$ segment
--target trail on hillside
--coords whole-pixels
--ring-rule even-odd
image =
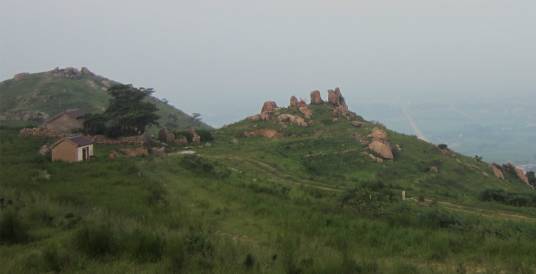
[[[406,107],[402,107],[402,111],[404,115],[408,121],[410,125],[414,131],[417,137],[418,138],[424,141],[429,142],[428,140],[421,130],[420,130],[412,116],[410,114]]]

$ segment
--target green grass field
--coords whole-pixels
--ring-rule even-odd
[[[362,153],[367,150],[351,136],[366,136],[376,124],[367,123],[361,128],[351,127],[349,121],[330,122],[326,106],[314,106],[313,126],[307,128],[287,127],[271,122],[242,121],[214,132],[214,142],[192,148],[198,153],[194,156],[172,152],[164,157],[121,158],[108,161],[107,154],[116,147],[96,145],[96,160],[72,164],[53,162],[37,154],[38,147],[49,140],[18,138],[16,129],[4,128],[0,130],[0,196],[3,200],[0,223],[0,272],[7,273],[373,273],[534,273],[536,269],[536,209],[535,205],[514,206],[504,203],[485,201],[479,198],[484,190],[492,189],[518,195],[535,195],[529,188],[512,177],[502,181],[492,177],[488,164],[456,154],[444,155],[434,146],[412,137],[389,131],[389,141],[402,147],[395,160],[377,164]],[[244,138],[241,133],[252,128],[274,128],[284,136],[278,139]],[[429,172],[430,165],[439,167],[439,173]],[[406,191],[409,200],[401,200],[401,191]]]

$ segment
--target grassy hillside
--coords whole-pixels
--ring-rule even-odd
[[[3,200],[0,223],[0,269],[7,273],[61,272],[68,273],[532,273],[536,270],[536,195],[527,186],[509,175],[506,181],[493,178],[489,165],[454,153],[444,154],[435,146],[409,136],[387,130],[391,144],[401,147],[394,161],[375,162],[365,153],[366,147],[356,140],[356,136],[366,137],[377,124],[365,122],[361,128],[353,127],[348,120],[331,120],[331,108],[326,105],[311,106],[313,124],[308,127],[287,126],[273,121],[242,121],[216,131],[212,144],[194,147],[196,155],[181,155],[182,147],[173,147],[165,157],[107,159],[108,152],[118,147],[102,145],[96,147],[97,159],[88,162],[72,164],[53,162],[35,153],[47,139],[18,139],[16,130],[4,128],[0,132],[0,196]],[[280,138],[245,137],[243,132],[267,128],[278,130]],[[484,193],[490,189],[521,201],[485,199]],[[282,109],[278,113],[298,114],[294,110]],[[404,190],[409,198],[403,202],[400,194]],[[438,172],[429,171],[431,166],[438,167]]]
[[[46,72],[20,75],[12,79],[0,82],[0,123],[12,125],[38,124],[43,119],[38,116],[52,116],[67,109],[78,108],[86,112],[104,112],[110,98],[107,89],[115,82],[94,74],[86,70],[80,71],[72,69],[58,69]],[[193,123],[190,116],[172,106],[154,97],[149,99],[158,107],[161,125],[172,128],[183,129],[191,127]],[[195,125],[204,128],[210,128],[205,124]]]

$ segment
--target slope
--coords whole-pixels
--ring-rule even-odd
[[[26,73],[18,74],[12,79],[0,82],[0,122],[4,124],[17,124],[22,125],[39,123],[49,117],[67,109],[78,108],[85,112],[102,112],[106,107],[110,97],[106,90],[116,82],[97,75],[85,68],[79,70],[74,68],[56,69],[50,71],[31,74]],[[191,127],[210,128],[207,124],[195,122],[191,116],[155,97],[148,99],[155,104],[159,109],[158,113],[161,118],[159,122],[163,126],[174,129],[182,129]]]

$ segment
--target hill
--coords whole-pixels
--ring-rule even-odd
[[[536,193],[507,166],[496,167],[505,178],[497,178],[490,164],[388,129],[377,123],[369,122],[347,109],[340,91],[332,90],[325,103],[315,91],[311,105],[293,98],[289,107],[278,107],[275,102],[265,102],[260,113],[215,131],[212,142],[188,148],[170,144],[166,155],[131,158],[124,156],[109,160],[108,153],[124,148],[116,145],[96,145],[96,159],[76,164],[53,162],[35,153],[49,139],[19,138],[15,129],[0,128],[0,269],[8,273],[60,272],[69,273],[450,273],[533,273],[536,269],[536,251],[532,245],[536,240]]]
[[[97,75],[85,68],[79,70],[74,68],[56,69],[50,71],[30,74],[26,73],[17,74],[13,79],[0,82],[0,123],[14,125],[38,124],[47,118],[68,109],[78,108],[85,112],[102,112],[107,106],[110,96],[107,92],[108,88],[117,82],[108,79]],[[185,129],[193,126],[208,129],[208,125],[196,122],[187,114],[155,97],[148,99],[155,104],[159,110],[158,114],[161,118],[159,122],[163,126],[173,129]]]

